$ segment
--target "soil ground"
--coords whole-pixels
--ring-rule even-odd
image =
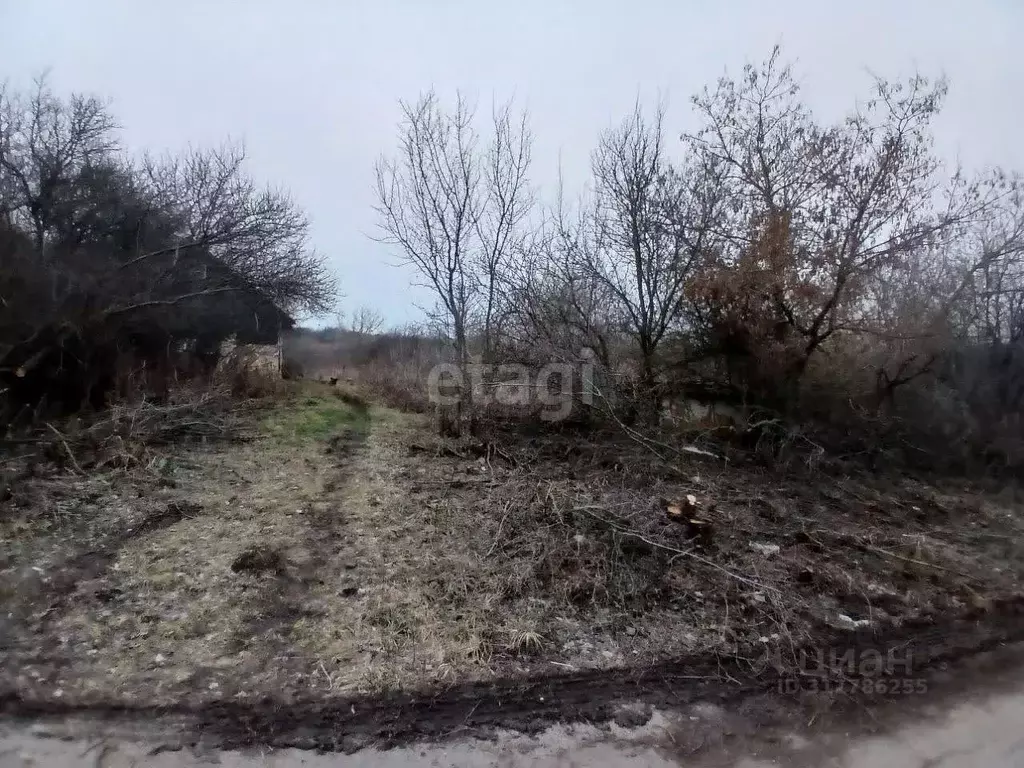
[[[766,768],[770,765],[805,766],[809,768],[923,768],[940,765],[950,768],[1011,768],[1021,764],[1024,746],[1018,730],[1024,711],[1024,674],[1019,647],[957,665],[943,679],[929,678],[934,687],[927,695],[894,701],[844,716],[813,722],[780,722],[764,728],[746,712],[701,702],[683,708],[652,711],[644,724],[557,723],[533,735],[502,729],[483,739],[458,733],[441,742],[421,742],[386,750],[369,747],[346,756],[260,747],[223,751],[201,737],[196,743],[182,742],[182,724],[152,717],[134,722],[101,723],[86,716],[0,724],[0,768],[92,766],[96,768],[129,768],[141,765],[186,768],[215,764],[243,768],[329,768],[343,765],[352,768],[402,768],[421,765],[491,768],[568,768],[581,765],[614,768],[672,766],[695,768]],[[643,704],[624,704],[621,713],[638,713]]]
[[[160,449],[143,469],[83,473],[41,466],[14,488],[0,515],[0,703],[13,715],[90,713],[105,718],[181,716],[225,747],[259,743],[345,750],[506,727],[534,730],[556,720],[606,721],[617,716],[624,700],[674,708],[697,702],[749,701],[766,723],[786,712],[826,711],[902,692],[892,683],[864,685],[864,671],[842,663],[809,669],[808,658],[865,659],[868,652],[897,650],[914,679],[944,663],[1024,638],[1024,523],[1014,489],[995,494],[968,484],[803,467],[781,474],[755,464],[695,456],[663,465],[634,441],[577,426],[559,430],[491,424],[485,440],[440,441],[427,417],[369,405],[356,394],[308,382],[275,407],[252,410],[247,441],[176,444]],[[680,505],[707,523],[696,536],[665,512]]]

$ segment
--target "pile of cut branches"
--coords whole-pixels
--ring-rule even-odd
[[[124,469],[148,466],[154,459],[152,448],[180,441],[245,440],[241,427],[242,421],[232,407],[237,405],[225,388],[211,388],[200,390],[180,390],[164,404],[146,400],[134,403],[118,403],[92,418],[76,418],[62,424],[46,423],[33,438],[43,455],[79,473],[107,468]]]

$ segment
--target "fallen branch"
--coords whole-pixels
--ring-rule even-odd
[[[678,557],[684,557],[694,560],[715,570],[735,580],[760,590],[765,590],[778,593],[778,588],[763,584],[728,570],[714,562],[697,554],[692,550],[682,550],[650,539],[635,531],[621,527],[614,522],[595,514],[585,507],[573,507],[573,511],[580,511],[609,526],[619,534],[635,538],[651,546],[675,554],[670,563]]]
[[[594,390],[599,398],[605,405],[605,412],[627,436],[655,455],[660,460],[674,471],[683,474],[681,470],[660,452],[666,450],[679,455],[686,454],[704,456],[718,460],[724,458],[712,452],[691,444],[676,447],[653,439],[625,424],[615,413],[604,394],[597,386],[593,385]]]
[[[942,572],[954,574],[970,580],[975,580],[970,576],[962,572],[935,564],[905,556],[867,544],[862,541],[858,543],[865,548],[865,550],[895,559],[913,564],[934,569]]]
[[[81,474],[85,474],[83,470],[76,460],[74,455],[65,438],[64,435],[51,424],[47,422],[46,426],[56,435],[76,473]]]

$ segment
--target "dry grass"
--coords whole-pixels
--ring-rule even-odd
[[[88,513],[101,522],[87,546],[111,553],[108,566],[75,583],[43,620],[24,618],[16,688],[71,695],[115,689],[139,700],[376,692],[431,683],[647,664],[688,653],[741,654],[757,664],[848,618],[881,627],[1019,589],[1024,553],[1016,502],[975,492],[865,478],[780,475],[698,458],[671,470],[657,466],[636,442],[591,432],[499,432],[487,442],[434,438],[427,417],[367,406],[350,391],[305,382],[272,411],[253,416],[255,440],[160,449],[164,470],[128,491],[130,474],[108,475],[86,507],[64,496],[63,538],[36,528],[2,530],[19,542],[4,544],[9,576],[40,562],[47,573],[75,553],[69,535]],[[693,495],[715,531],[709,541],[689,538],[685,528],[667,518],[658,500]],[[190,511],[109,547],[110,537],[174,502]],[[240,554],[271,550],[274,555],[238,568]]]
[[[89,505],[60,490],[69,482],[60,476],[40,480],[39,488],[56,495],[73,510],[59,527],[33,517],[29,508],[8,529],[22,534],[6,540],[3,559],[19,574],[41,565],[41,573],[48,574],[47,562],[73,559],[75,544],[111,554],[101,574],[88,574],[76,584],[65,609],[51,614],[45,623],[24,628],[61,638],[72,659],[64,676],[77,679],[86,691],[104,687],[130,692],[158,687],[167,695],[195,688],[200,678],[211,693],[235,680],[247,680],[251,690],[260,690],[284,671],[267,667],[288,632],[277,615],[293,608],[279,603],[280,581],[272,574],[234,572],[233,560],[249,547],[273,543],[287,561],[287,584],[299,584],[311,579],[321,535],[312,519],[331,513],[323,501],[325,481],[334,469],[323,462],[324,439],[366,421],[335,397],[316,397],[312,406],[307,394],[300,392],[257,425],[249,425],[255,439],[245,443],[176,446],[153,453],[160,472],[96,475],[74,482],[74,487],[98,487]],[[170,503],[188,502],[189,515],[122,541],[120,533]],[[281,424],[299,425],[298,436],[274,429]],[[72,684],[63,678],[49,684],[59,687]]]
[[[258,630],[279,586],[272,575],[233,572],[232,563],[246,548],[270,542],[284,554],[292,569],[301,570],[313,535],[306,518],[321,490],[322,476],[302,457],[290,456],[285,444],[276,449],[266,442],[197,454],[195,467],[177,472],[176,479],[196,508],[196,514],[121,546],[105,575],[103,591],[111,596],[106,603],[90,599],[76,600],[52,629],[66,637],[88,638],[87,660],[95,666],[86,676],[100,675],[125,690],[145,688],[154,678],[173,688],[194,685],[197,671],[207,685],[229,685],[219,679],[228,676],[255,691],[278,673],[265,668],[275,653],[274,638]]]
[[[416,423],[405,416],[379,421],[347,471],[349,480],[341,490],[338,503],[345,511],[345,535],[347,547],[341,568],[325,569],[323,584],[313,588],[312,598],[319,610],[296,627],[295,642],[324,664],[335,680],[339,675],[349,678],[342,689],[377,690],[383,686],[406,685],[421,679],[443,679],[478,668],[489,659],[491,642],[481,621],[477,626],[451,610],[452,602],[442,596],[447,581],[474,569],[474,564],[427,510],[411,506],[401,479],[404,468],[395,455],[401,456]],[[353,589],[358,590],[346,598],[337,599]]]

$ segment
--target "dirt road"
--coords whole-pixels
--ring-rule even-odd
[[[155,730],[138,741],[109,729],[100,737],[89,723],[0,725],[0,768],[70,768],[74,767],[117,768],[148,766],[155,768],[196,768],[213,765],[242,768],[404,768],[408,766],[494,768],[645,767],[693,766],[703,768],[763,768],[767,766],[805,766],[809,768],[971,768],[978,766],[1013,768],[1024,766],[1024,676],[1014,686],[947,705],[919,704],[904,723],[882,736],[859,736],[833,729],[809,736],[789,731],[745,734],[734,716],[714,706],[698,705],[679,713],[656,712],[645,725],[629,729],[612,724],[607,730],[588,725],[555,726],[537,735],[502,733],[492,740],[454,740],[436,744],[420,744],[384,751],[368,749],[349,755],[325,754],[295,750],[220,751],[199,746],[175,750],[160,750],[161,734]],[[693,743],[711,745],[693,751]],[[722,739],[725,732],[738,738]]]

